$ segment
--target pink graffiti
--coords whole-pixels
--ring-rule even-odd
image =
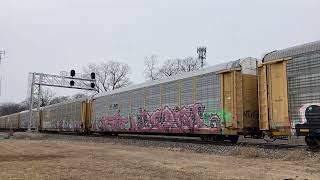
[[[183,131],[189,131],[191,127],[193,130],[203,127],[203,122],[202,117],[205,107],[199,103],[192,105],[188,106],[184,106],[180,108],[176,106],[173,110],[167,106],[162,108],[158,108],[154,113],[149,114],[144,110],[140,109],[140,113],[134,121],[135,121],[133,128],[136,130],[143,129],[150,129],[148,130],[156,129],[161,132],[169,131],[173,128],[177,128]]]
[[[173,108],[166,106],[158,108],[153,112],[149,113],[144,109],[140,108],[138,113],[135,115],[131,115],[127,117],[122,117],[119,112],[112,116],[107,116],[103,117],[99,120],[94,122],[92,127],[96,130],[105,131],[111,131],[122,130],[138,132],[174,132],[187,133],[192,131],[196,131],[202,128],[208,128],[208,126],[203,123],[203,116],[205,108],[201,103],[197,103],[191,105],[180,107],[182,108],[177,107]]]
[[[120,115],[120,111],[113,116],[110,116],[104,117],[100,120],[100,124],[99,129],[103,131],[112,130],[118,130],[125,129],[125,125],[130,121],[126,118],[124,118]]]

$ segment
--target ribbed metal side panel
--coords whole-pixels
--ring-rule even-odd
[[[145,108],[147,112],[152,112],[156,110],[156,109],[160,107],[160,85],[154,85],[156,86],[146,87],[145,90]],[[138,113],[137,108],[137,106],[134,106],[135,111],[132,112]],[[138,107],[139,108],[143,108],[143,106]]]
[[[27,129],[29,124],[29,111],[23,111],[25,112],[21,112],[20,115],[20,128]],[[39,116],[38,117],[38,113],[37,111],[33,111],[32,116],[31,124],[31,128],[33,129],[37,126],[35,126],[36,122],[37,121]]]
[[[130,101],[130,96],[128,92],[124,92],[126,93],[121,93],[118,98],[119,104],[119,109],[121,116],[129,116],[131,112]]]
[[[220,85],[220,81],[219,76],[214,73],[209,73],[211,74],[207,74],[200,76],[199,75],[196,79],[196,97],[197,103],[200,103],[205,106],[205,110],[208,111],[216,111],[221,109],[221,99],[220,90],[221,92]]]
[[[0,129],[5,129],[6,128],[6,124],[8,117],[7,116],[4,116],[0,117]]]
[[[110,96],[103,96],[105,97],[101,97],[94,100],[92,105],[93,111],[91,119],[93,121],[90,123],[94,123],[95,121],[99,121],[107,112],[109,108],[108,103],[112,101],[111,100]]]
[[[93,110],[92,121],[99,121],[103,117],[116,115],[115,114],[120,110],[121,115],[128,115],[130,114],[135,115],[139,113],[141,109],[145,109],[148,112],[155,112],[159,107],[169,106],[167,107],[173,108],[180,105],[182,106],[186,106],[194,104],[194,98],[196,98],[196,102],[205,105],[206,110],[214,111],[219,110],[221,105],[220,98],[220,81],[219,76],[214,73],[211,73],[196,77],[196,80],[193,78],[182,79],[181,81],[176,81],[153,86],[110,96],[99,97],[93,101]],[[194,79],[196,82],[196,87],[194,87]],[[179,98],[179,89],[181,93]],[[196,90],[195,95],[197,97],[193,97]]]
[[[288,96],[289,106],[289,118],[290,118],[293,129],[297,123],[305,121],[305,116],[304,116],[307,106],[313,103],[320,103],[320,53],[314,53],[296,57],[288,61],[287,65],[288,87],[288,92],[289,98]]]
[[[10,114],[12,115],[8,115],[8,119],[6,127],[8,129],[18,129],[19,127],[19,114]]]
[[[131,113],[136,114],[138,114],[140,111],[142,107],[143,110],[145,101],[144,95],[145,93],[145,89],[137,89],[139,90],[130,91],[131,105]]]
[[[193,78],[189,78],[181,80],[181,106],[186,105],[194,104],[193,103]]]
[[[178,81],[173,81],[175,82],[166,83],[162,85],[161,86],[161,100],[162,106],[167,106],[171,108],[173,108],[177,106],[179,106],[179,85]],[[153,110],[155,110],[154,108]]]
[[[81,127],[81,123],[82,117],[81,119],[82,102],[80,101],[76,101],[78,102],[73,102],[44,108],[42,116],[42,128],[45,129],[80,129]]]
[[[145,89],[140,89],[132,91],[126,92],[114,95],[104,96],[97,98],[93,101],[93,111],[91,121],[92,124],[97,124],[102,118],[116,115],[118,112],[122,116],[127,117],[132,113],[137,114],[140,110],[145,108],[145,101],[144,95],[145,93]],[[149,98],[149,99],[150,100],[146,101],[148,107],[152,108],[152,106],[158,106],[160,101],[160,97],[159,93],[154,95],[159,97],[158,98],[154,97],[152,97],[152,90],[151,90]],[[157,89],[158,88],[154,88],[153,90]]]

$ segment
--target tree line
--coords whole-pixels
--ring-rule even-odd
[[[45,89],[42,91],[42,95],[40,97],[40,107],[42,107],[72,100],[84,97],[87,95],[83,93],[79,93],[72,96],[55,96],[55,94],[49,89]],[[30,109],[30,98],[27,98],[27,99],[21,102],[7,102],[0,104],[0,116],[8,115]],[[37,107],[38,103],[38,99],[36,98],[34,99],[33,108]]]
[[[131,69],[128,64],[120,62],[114,61],[107,61],[109,62],[97,63],[92,63],[85,67],[83,67],[83,72],[88,75],[92,72],[95,72],[96,76],[96,81],[95,92],[106,92],[125,87],[133,83],[130,80],[129,76]],[[201,69],[202,62],[197,58],[191,57],[169,59],[165,60],[163,64],[159,64],[159,57],[155,55],[150,55],[152,56],[145,57],[145,64],[144,73],[146,80],[156,80],[172,76],[177,75],[184,72],[188,72]],[[42,94],[39,100],[41,107],[59,103],[84,97],[87,95],[85,92],[76,94],[72,96],[57,96],[49,89],[43,89]],[[8,102],[0,104],[0,116],[8,115],[30,109],[29,101],[31,100],[27,98],[27,99],[23,101],[18,103],[14,102]],[[38,100],[37,97],[34,101],[33,108],[38,105]]]

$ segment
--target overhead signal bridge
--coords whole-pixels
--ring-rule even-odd
[[[37,111],[39,114],[40,110],[40,101],[42,94],[42,86],[57,87],[64,88],[79,89],[91,91],[96,91],[95,86],[96,84],[95,73],[91,73],[89,78],[86,76],[77,77],[74,70],[70,70],[70,76],[54,75],[47,74],[43,73],[30,73],[30,91],[29,108],[30,106],[29,115],[29,120],[28,131],[31,131],[32,113],[33,109],[34,99],[37,97],[38,102],[37,107]],[[37,132],[38,128],[39,122],[36,122],[36,129],[35,129]]]
[[[83,78],[75,77],[62,76],[58,75],[53,75],[41,73],[32,73],[33,83],[35,85],[50,86],[55,87],[70,88],[74,89],[91,90],[95,90],[95,84],[96,80],[94,79]]]

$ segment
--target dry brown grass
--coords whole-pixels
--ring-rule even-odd
[[[305,150],[300,149],[298,150],[288,151],[287,155],[284,158],[284,160],[289,161],[300,161],[309,159],[310,157],[307,156],[305,152]]]
[[[36,140],[42,140],[47,139],[47,135],[45,134],[40,133],[36,133],[20,132],[16,132],[12,134],[12,137],[15,139],[21,139]]]
[[[261,157],[259,149],[255,148],[245,148],[247,149],[240,148],[242,149],[237,149],[231,152],[230,155],[234,156],[238,156],[244,158],[257,158]]]
[[[242,157],[210,155],[202,153],[182,152],[178,149],[160,149],[102,143],[73,141],[41,140],[11,140],[0,140],[0,179],[104,179],[283,179],[287,178],[300,179],[319,179],[320,175],[319,169],[320,167],[319,162],[315,162],[311,165],[304,161],[297,163],[293,161],[274,160],[255,158],[260,155],[253,149],[239,154]]]

